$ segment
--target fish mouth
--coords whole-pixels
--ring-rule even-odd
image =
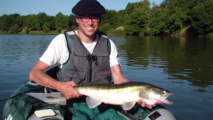
[[[159,98],[157,103],[166,104],[173,104],[173,102],[169,101],[167,98],[172,95],[174,94],[170,93],[166,93],[162,95],[160,99]]]

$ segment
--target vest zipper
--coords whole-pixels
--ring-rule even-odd
[[[92,68],[92,64],[93,62],[97,62],[97,56],[90,54],[86,56],[89,63],[89,69],[88,67],[89,73],[88,71],[89,75],[88,76],[89,82],[92,82],[92,72],[93,74]]]
[[[93,55],[90,54],[86,56],[88,61],[89,66],[88,64],[88,70],[87,75],[88,73],[87,77],[88,75],[88,82],[90,83],[92,80],[91,73],[92,75],[92,57],[91,56]]]
[[[89,64],[89,84],[92,80],[90,79],[92,79],[91,75],[92,77],[92,61],[90,59]]]

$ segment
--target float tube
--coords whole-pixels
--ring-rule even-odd
[[[138,105],[135,105],[135,107],[128,111],[125,111],[119,106],[105,104],[101,104],[101,105],[93,109],[89,109],[85,101],[85,97],[74,99],[68,100],[60,93],[51,89],[46,88],[35,83],[29,81],[23,85],[13,92],[13,93],[7,101],[4,107],[3,112],[3,120],[103,120],[107,119],[112,120],[166,120],[176,120],[173,114],[161,105],[157,105],[156,107],[151,110],[147,108],[142,108]],[[59,70],[57,66],[46,71],[46,73],[56,79],[56,72]]]

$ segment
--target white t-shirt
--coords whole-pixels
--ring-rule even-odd
[[[68,51],[66,39],[64,34],[59,34],[53,39],[48,47],[44,53],[40,58],[41,61],[49,65],[50,66],[57,65],[61,65],[66,62],[69,56],[69,51]],[[119,61],[117,49],[113,41],[109,39],[111,47],[111,52],[109,57],[110,59],[110,67],[114,66],[115,65],[120,64]],[[90,43],[86,43],[82,42],[83,44],[87,49],[90,53],[92,53],[94,49],[96,44],[97,44],[97,38],[94,42]]]

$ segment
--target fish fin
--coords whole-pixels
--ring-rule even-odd
[[[90,109],[94,108],[101,104],[101,101],[96,100],[90,97],[86,97],[86,101],[88,106],[89,106]]]
[[[129,110],[134,107],[134,106],[136,102],[126,102],[128,103],[124,103],[122,106],[123,110]]]
[[[140,89],[139,96],[141,98],[149,99],[149,95],[147,91],[141,90]]]

